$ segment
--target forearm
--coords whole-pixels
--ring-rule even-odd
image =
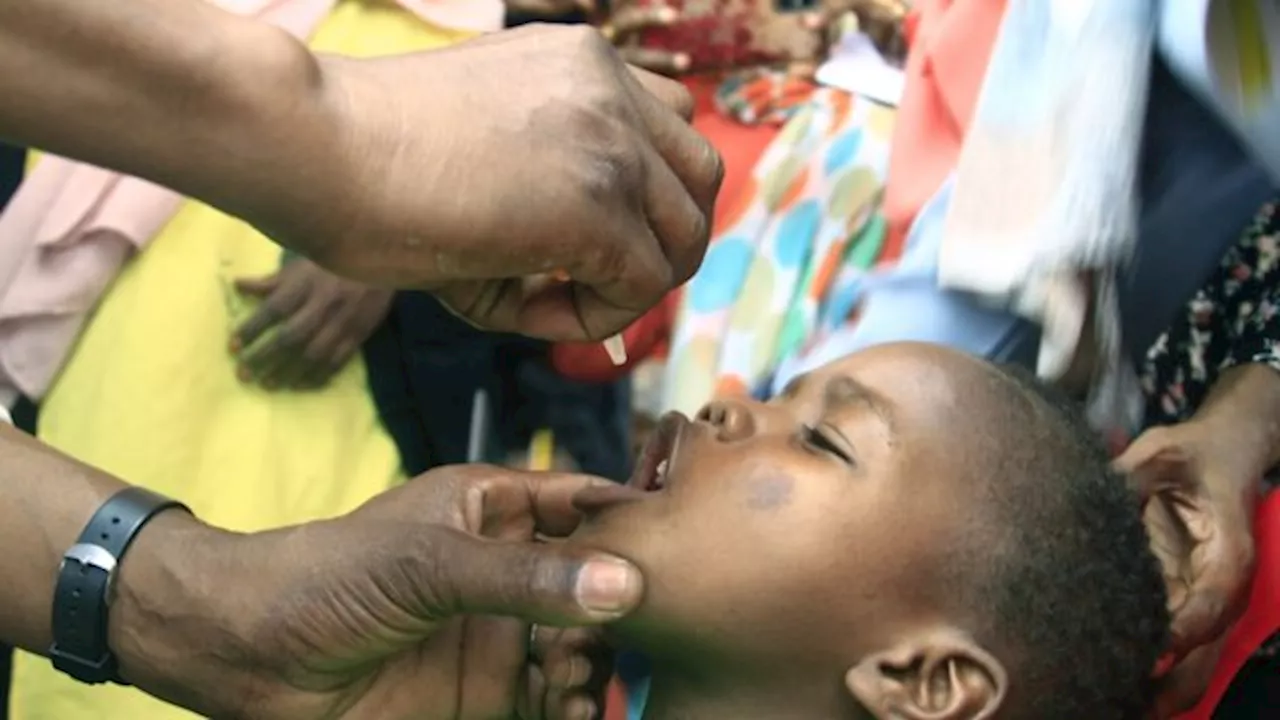
[[[80,0],[0,0],[0,138],[143,177],[207,201],[252,221],[265,204],[308,184],[300,179],[317,174],[308,165],[317,150],[333,145],[322,109],[318,63],[301,43],[277,28],[226,12],[202,0],[121,0],[88,3]]]
[[[213,530],[178,510],[157,515],[138,535],[119,567],[109,623],[111,645],[121,663],[121,675],[148,691],[197,710],[213,711],[222,703],[247,695],[242,686],[253,679],[235,668],[235,657],[242,645],[235,622],[235,612],[222,607],[236,576],[239,538]],[[95,511],[124,484],[106,474],[76,462],[0,423],[0,481],[6,501],[0,505],[0,604],[0,640],[34,652],[46,653],[50,645],[53,591],[61,559]]]
[[[0,548],[0,577],[6,579],[0,587],[0,639],[29,650],[46,653],[50,642],[51,603],[55,579],[62,555],[74,542],[94,511],[111,495],[125,486],[110,477],[62,457],[4,424],[0,424],[0,483],[6,501],[0,505]]]
[[[1280,373],[1267,365],[1259,363],[1245,363],[1231,368],[1222,374],[1191,421],[1208,425],[1219,437],[1231,439],[1239,455],[1236,459],[1250,470],[1250,480],[1257,480],[1269,469],[1280,463]]]

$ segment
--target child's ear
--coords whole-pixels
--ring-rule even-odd
[[[985,720],[993,717],[1002,705],[1008,686],[1007,674],[1002,664],[970,638],[953,630],[922,634],[885,651],[869,655],[846,673],[846,685],[856,701],[879,720]]]

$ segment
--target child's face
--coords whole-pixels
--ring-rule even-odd
[[[673,655],[747,666],[755,663],[783,672],[848,667],[868,652],[891,645],[936,619],[948,548],[974,540],[964,534],[976,490],[956,468],[965,465],[982,423],[981,392],[972,390],[989,370],[971,358],[928,346],[902,344],[862,352],[804,377],[782,396],[766,404],[741,399],[710,403],[693,422],[667,419],[662,430],[671,442],[650,444],[651,458],[642,458],[633,485],[650,485],[656,464],[663,464],[662,488],[643,494],[618,490],[580,499],[590,517],[571,541],[611,551],[636,562],[646,576],[647,597],[639,611],[615,628],[621,642],[667,658]]]

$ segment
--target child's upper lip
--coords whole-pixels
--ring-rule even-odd
[[[673,462],[683,432],[689,424],[689,420],[680,412],[669,412],[660,419],[652,437],[637,460],[635,469],[628,485],[646,491],[656,490],[658,481],[663,479],[658,477],[658,471],[665,464],[668,469]]]

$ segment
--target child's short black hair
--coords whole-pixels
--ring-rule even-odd
[[[979,641],[1008,657],[1013,666],[1009,702],[1002,716],[1030,720],[1129,720],[1143,717],[1153,698],[1152,670],[1168,643],[1170,620],[1165,583],[1142,520],[1140,502],[1121,477],[1111,471],[1108,456],[1076,407],[1020,368],[999,368],[992,378],[994,395],[1008,399],[994,410],[993,446],[1002,448],[999,458],[985,470],[990,478],[976,531],[982,533],[981,554],[959,564],[969,576],[959,597],[983,632]]]

